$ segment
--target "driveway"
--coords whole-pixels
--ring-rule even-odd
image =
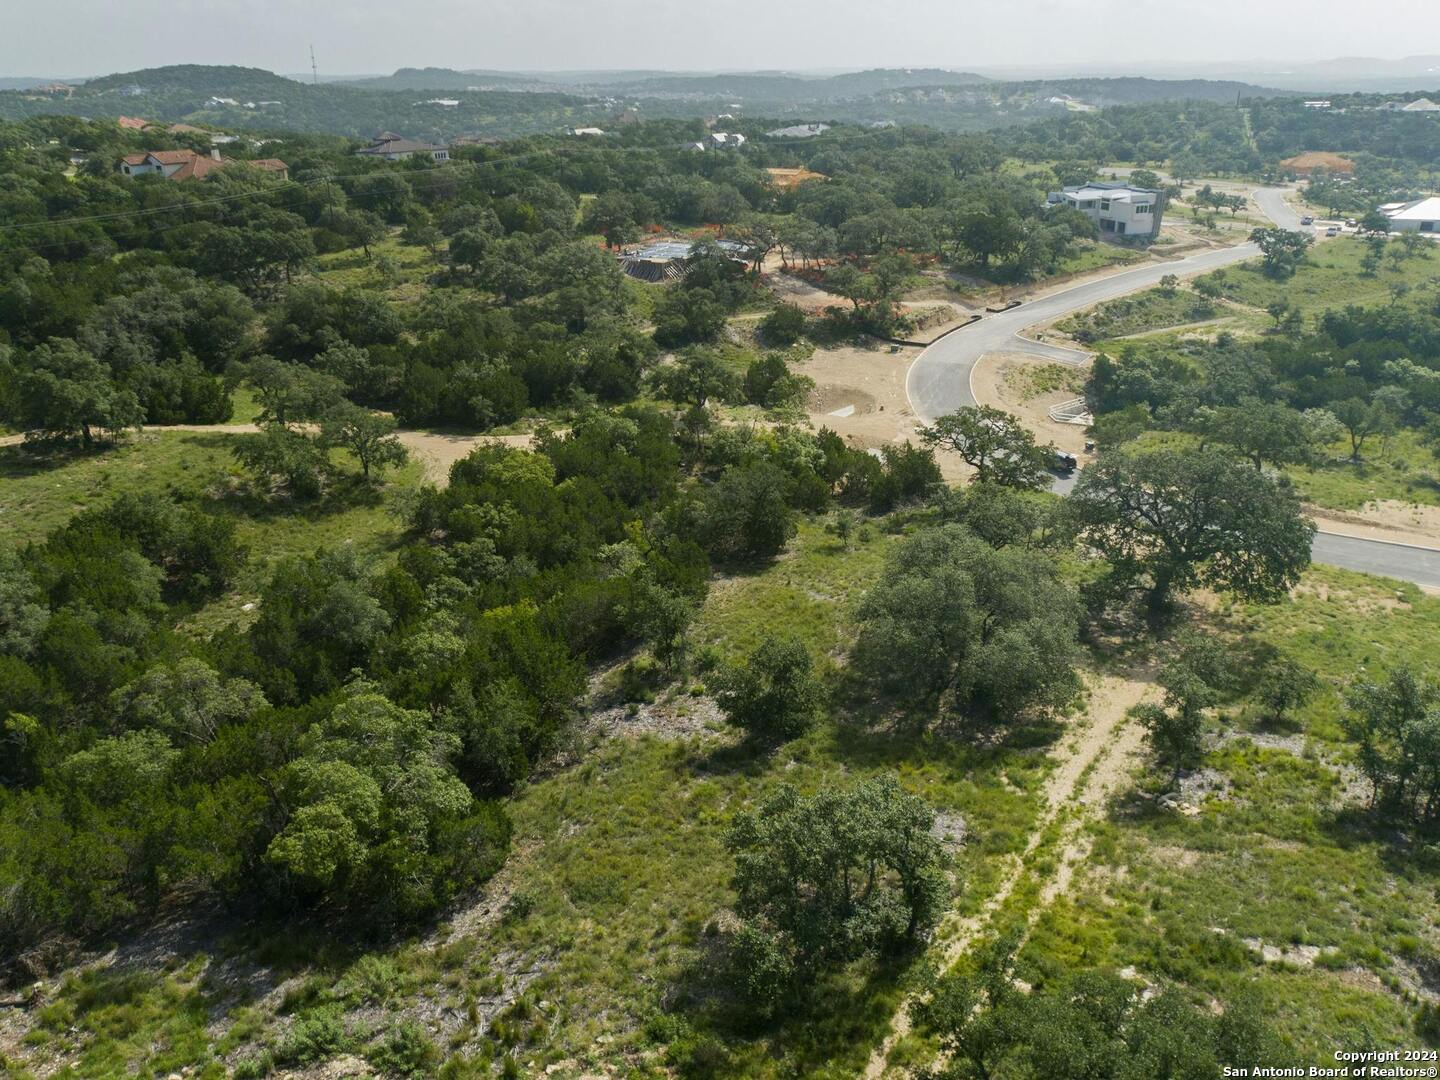
[[[1167,273],[1186,278],[1259,256],[1258,246],[1248,242],[1230,248],[1200,252],[1171,262],[1149,264],[1054,292],[1011,310],[986,317],[935,342],[917,357],[907,374],[906,391],[912,410],[922,424],[976,402],[969,379],[976,363],[984,355],[997,352],[1019,353],[1055,362],[1081,364],[1089,359],[1088,353],[1035,341],[1021,335],[1023,330],[1157,284]],[[1440,589],[1440,550],[1321,532],[1316,537],[1312,552],[1315,561]],[[1279,226],[1301,231],[1300,215],[1286,203],[1284,188],[1259,188],[1251,194],[1258,207]],[[1056,477],[1051,489],[1068,495],[1076,477]]]

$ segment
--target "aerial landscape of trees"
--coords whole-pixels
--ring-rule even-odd
[[[1227,177],[1258,183],[1312,130],[1301,105],[1197,83],[1164,97],[1146,80],[1077,80],[1107,108],[1056,107],[1034,86],[924,72],[736,82],[759,101],[822,100],[837,110],[824,134],[765,140],[773,120],[745,119],[746,149],[692,150],[714,82],[640,78],[647,116],[602,138],[557,133],[598,114],[598,85],[485,87],[442,123],[400,82],[282,86],[265,71],[164,68],[125,107],[220,124],[193,100],[202,75],[258,98],[286,91],[283,120],[254,111],[226,155],[284,159],[289,176],[228,164],[200,183],[118,173],[122,154],[206,144],[204,132],[123,129],[105,117],[129,85],[118,75],[68,97],[0,92],[0,324],[0,1008],[17,1010],[0,1043],[0,1073],[264,1077],[351,1061],[385,1076],[804,1076],[1067,1077],[1218,1077],[1226,1065],[1323,1062],[1334,1044],[1433,1043],[1435,836],[1440,823],[1440,702],[1430,649],[1440,605],[1412,585],[1311,564],[1314,518],[1400,499],[1433,508],[1440,426],[1440,318],[1426,245],[1381,233],[1319,241],[1256,221]],[[940,417],[868,392],[901,387],[922,340],[1072,276],[1159,257],[1047,202],[1046,192],[1122,169],[1234,221],[1201,242],[1252,241],[1244,263],[1107,301],[1043,329],[1097,350],[1078,370],[1031,365]],[[443,162],[357,157],[358,140],[400,120],[418,137],[485,130]],[[1402,193],[1422,163],[1368,133],[1338,148],[1370,155],[1364,184]],[[687,244],[658,283],[631,274],[619,253],[653,236]],[[1077,393],[1094,419],[1085,432],[1046,417]],[[934,126],[866,126],[883,103],[907,121],[948,111]],[[787,186],[768,167],[816,174]]]

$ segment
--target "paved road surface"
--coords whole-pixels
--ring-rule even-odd
[[[1410,546],[1405,544],[1358,538],[1323,532],[1316,535],[1312,548],[1312,557],[1318,562],[1349,569],[1413,582],[1422,586],[1440,589],[1440,550]]]
[[[1205,251],[1178,260],[1149,264],[1052,293],[1004,313],[992,315],[938,340],[917,357],[907,374],[906,389],[912,410],[925,422],[975,402],[970,383],[971,372],[981,356],[995,352],[1021,353],[1064,363],[1084,363],[1089,354],[1020,337],[1022,330],[1156,284],[1164,275],[1192,276],[1255,257],[1259,252],[1255,244],[1245,243],[1231,248]],[[1440,588],[1440,551],[1320,532],[1314,541],[1313,554],[1316,561],[1368,573],[1378,574]],[[1301,230],[1300,217],[1284,200],[1285,189],[1262,188],[1252,192],[1257,205],[1276,225]],[[1075,477],[1057,477],[1052,488],[1065,495],[1074,487]]]

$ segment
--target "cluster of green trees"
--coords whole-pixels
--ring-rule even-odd
[[[391,88],[361,88],[342,82],[311,84],[255,68],[187,64],[109,75],[87,81],[69,95],[42,96],[16,91],[0,91],[0,117],[9,120],[58,116],[117,116],[128,112],[159,121],[182,121],[261,133],[283,130],[318,132],[363,139],[385,130],[405,131],[413,137],[442,139],[482,130],[493,135],[509,136],[590,123],[606,115],[606,108],[592,99],[561,92],[467,91],[456,108],[417,108],[415,92]],[[217,96],[245,102],[275,101],[279,104],[255,108],[213,104]],[[143,92],[134,97],[121,95],[135,86]]]
[[[983,946],[972,969],[956,971],[936,979],[931,994],[916,1007],[919,1026],[938,1039],[948,1060],[929,1075],[936,1080],[960,1080],[971,1077],[1041,1076],[1058,1080],[1139,1080],[1156,1077],[1214,1077],[1236,1062],[1266,1063],[1280,1059],[1285,1047],[1264,1019],[1257,1000],[1241,994],[1223,1006],[1218,1015],[1190,1000],[1178,988],[1162,987],[1152,993],[1132,981],[1106,970],[1083,970],[1023,985],[1017,977],[1014,958],[1019,935],[1013,934]]]
[[[877,779],[846,789],[827,789],[807,798],[785,785],[754,810],[737,816],[727,840],[735,859],[736,911],[743,923],[731,939],[732,981],[753,1008],[765,1014],[794,1001],[794,993],[824,969],[870,953],[893,953],[913,942],[939,918],[948,891],[941,868],[941,845],[929,832],[935,815],[918,797],[903,792],[893,780]]]
[[[1259,99],[1248,102],[1256,143],[1269,160],[1285,159],[1307,150],[1361,154],[1391,159],[1432,170],[1440,152],[1440,134],[1428,115],[1377,110],[1383,99],[1372,95],[1332,95],[1332,109],[1321,110],[1305,108],[1300,100],[1292,98]]]
[[[998,173],[1002,152],[987,139],[883,131],[814,147],[765,149],[752,155],[687,155],[665,139],[669,127],[644,125],[615,147],[589,148],[542,138],[505,147],[460,149],[448,167],[420,160],[398,164],[355,158],[339,140],[289,134],[264,152],[287,157],[290,180],[237,167],[216,172],[202,185],[115,174],[120,153],[182,142],[190,136],[131,132],[61,116],[0,125],[0,162],[11,181],[0,200],[9,227],[0,239],[0,410],[16,429],[87,440],[139,424],[223,422],[236,381],[269,357],[334,377],[349,401],[391,411],[401,423],[485,427],[512,422],[530,410],[631,400],[660,349],[715,341],[736,309],[769,303],[753,278],[761,258],[777,249],[785,263],[829,262],[826,285],[852,307],[841,328],[889,332],[902,323],[894,301],[913,278],[917,259],[943,258],[1016,280],[1052,268],[1092,227],[1082,216],[1043,209],[1044,178],[1023,180]],[[683,227],[715,223],[750,246],[750,268],[710,244],[698,246],[680,283],[660,291],[652,315],[625,284],[617,262],[586,235],[625,242],[656,223]],[[400,304],[378,287],[327,285],[310,274],[323,254],[356,249],[383,278],[393,260],[374,246],[395,241],[426,253],[432,284],[420,302]],[[772,159],[811,165],[830,180],[776,190],[761,167]],[[793,342],[808,329],[798,311],[781,308],[764,326],[771,342]],[[68,145],[91,155],[78,176],[64,176]]]
[[[1202,175],[1246,175],[1260,170],[1262,157],[1248,142],[1243,114],[1232,105],[1197,101],[1161,102],[1138,105],[1125,105],[1092,112],[1072,112],[1006,133],[1006,143],[1024,160],[1096,163],[1123,161],[1164,165],[1176,181],[1188,181]],[[1076,183],[1089,178],[1083,175],[1065,182]]]
[[[1350,690],[1347,702],[1349,709],[1344,721],[1346,735],[1357,744],[1357,763],[1371,786],[1373,807],[1430,829],[1440,817],[1440,687],[1404,666],[1390,673],[1383,681],[1359,680]]]
[[[1344,439],[1352,461],[1360,461],[1370,446],[1383,445],[1402,428],[1430,431],[1440,410],[1440,314],[1430,297],[1411,297],[1412,302],[1364,308],[1355,305],[1328,310],[1311,324],[1278,304],[1272,314],[1279,320],[1276,333],[1245,341],[1223,333],[1213,342],[1170,342],[1123,346],[1115,356],[1097,356],[1085,388],[1103,441],[1116,445],[1151,427],[1193,433],[1205,444],[1227,446],[1259,468],[1304,463],[1323,458],[1330,444]],[[1211,281],[1222,296],[1235,281],[1229,274]],[[1393,242],[1386,248],[1403,252],[1403,246]]]
[[[636,527],[677,498],[678,451],[666,419],[653,413],[631,419],[605,417],[543,442],[541,452],[484,450],[456,466],[451,485],[414,506],[411,538],[388,571],[369,571],[342,548],[279,563],[261,592],[255,623],[200,642],[173,629],[184,613],[227,589],[243,562],[231,520],[157,498],[129,499],[80,515],[46,541],[0,560],[0,711],[5,751],[0,802],[1,951],[8,961],[61,935],[86,938],[178,894],[205,895],[272,913],[344,911],[355,928],[387,929],[426,914],[500,864],[509,830],[498,799],[523,778],[558,730],[582,684],[584,663],[650,635],[672,596],[692,604],[704,591],[706,562],[682,514],[673,526]]]

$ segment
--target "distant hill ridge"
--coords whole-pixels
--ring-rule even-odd
[[[135,86],[153,94],[179,91],[230,96],[241,94],[248,96],[290,93],[304,84],[263,69],[239,66],[185,64],[161,67],[108,75],[85,81],[83,88],[87,94],[122,91]]]

